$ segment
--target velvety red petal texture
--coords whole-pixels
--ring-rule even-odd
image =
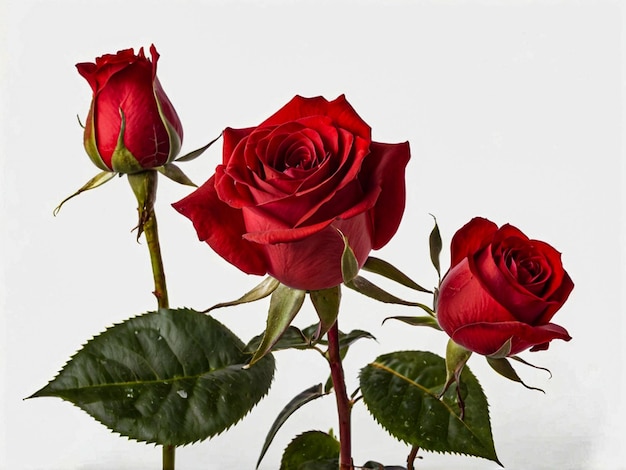
[[[486,355],[494,354],[510,339],[512,348],[509,355],[514,355],[529,348],[533,351],[547,349],[553,339],[571,340],[570,336],[564,328],[549,322],[556,311],[562,306],[574,285],[561,265],[560,256],[550,245],[529,239],[516,228],[508,225],[498,229],[496,225],[485,219],[476,218],[459,230],[452,240],[453,264],[441,283],[437,303],[437,319],[443,330],[457,343],[472,351]],[[555,289],[554,283],[560,284]]]
[[[451,241],[451,267],[456,266],[460,261],[469,256],[473,255],[483,248],[490,244],[498,228],[496,224],[484,218],[476,217],[456,232]]]
[[[287,122],[297,120],[304,117],[317,116],[328,116],[332,118],[336,126],[347,130],[354,134],[369,140],[371,139],[371,129],[359,116],[343,95],[330,102],[321,96],[309,98],[302,97],[297,95],[288,103],[273,115],[260,124],[259,127],[265,127],[277,125]]]
[[[372,142],[370,149],[370,153],[365,160],[359,178],[366,192],[381,190],[380,194],[371,212],[375,229],[373,244],[373,249],[378,249],[386,245],[396,232],[398,228],[404,212],[406,199],[405,176],[405,169],[410,158],[410,150],[408,142],[396,144],[388,144]]]
[[[331,225],[309,237],[295,242],[264,245],[264,249],[269,263],[268,273],[289,287],[307,290],[315,290],[324,289],[336,286],[343,282],[341,270],[341,258],[344,246],[343,240],[337,230],[338,229],[346,236],[354,252],[360,267],[364,264],[371,250],[370,223],[367,213],[363,213],[347,220],[337,220]]]
[[[219,199],[215,190],[215,180],[212,176],[208,181],[188,196],[172,205],[176,210],[191,220],[198,235],[199,240],[207,243],[221,256],[227,261],[248,274],[262,275],[267,273],[267,265],[263,250],[259,250],[259,246],[242,238],[246,230],[241,211],[232,208]]]
[[[322,97],[306,98],[297,96],[257,128],[239,129],[227,128],[224,132],[223,158],[210,181],[175,207],[193,220],[200,238],[205,240],[223,257],[247,273],[268,273],[287,286],[307,290],[325,289],[342,283],[341,260],[344,244],[339,229],[346,237],[361,267],[370,251],[386,244],[398,228],[405,206],[404,172],[410,156],[409,144],[386,144],[371,142],[371,130],[342,96],[331,102]]]
[[[178,150],[183,137],[182,125],[178,116],[156,76],[156,69],[159,55],[152,45],[150,49],[152,61],[146,58],[142,48],[136,56],[132,49],[120,51],[116,54],[108,54],[97,58],[95,63],[85,63],[77,64],[78,72],[86,78],[93,90],[93,99],[88,122],[93,123],[94,133],[88,128],[85,132],[85,139],[94,139],[99,156],[109,169],[113,169],[113,155],[117,146],[124,118],[123,143],[137,161],[140,167],[148,169],[160,166],[170,161]],[[169,135],[168,123],[176,135]],[[176,140],[174,148],[172,139]]]
[[[501,348],[504,343],[511,339],[511,347],[510,356],[515,355],[532,347],[532,350],[544,350],[548,348],[550,341],[557,339],[568,341],[572,339],[565,329],[555,324],[547,324],[534,327],[521,322],[505,322],[503,323],[476,323],[467,325],[456,330],[451,336],[453,341],[470,350],[480,354],[487,355],[493,354]]]

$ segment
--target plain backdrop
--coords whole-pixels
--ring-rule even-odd
[[[0,4],[0,192],[0,467],[6,469],[84,470],[160,468],[160,449],[115,436],[79,409],[58,399],[22,400],[47,383],[85,341],[114,323],[155,308],[146,243],[134,241],[135,201],[123,177],[70,201],[55,218],[51,213],[57,204],[98,172],[84,152],[77,115],[84,121],[92,93],[73,65],[106,53],[155,44],[161,55],[158,74],[185,127],[184,151],[200,147],[228,127],[256,126],[296,94],[333,98],[343,93],[373,130],[374,141],[411,143],[412,159],[407,169],[407,209],[397,235],[377,256],[392,262],[423,285],[434,286],[437,277],[429,262],[427,239],[435,214],[444,239],[443,269],[449,263],[448,242],[456,230],[476,215],[515,225],[531,237],[547,241],[563,253],[564,264],[577,286],[554,321],[570,330],[572,342],[554,342],[548,351],[522,354],[525,359],[550,369],[553,375],[521,367],[523,379],[547,393],[528,390],[493,373],[477,355],[469,363],[488,395],[496,449],[506,469],[626,469],[624,412],[624,257],[623,52],[623,8],[618,1],[199,1],[60,1],[6,0]],[[237,297],[261,281],[236,270],[198,241],[191,224],[169,206],[191,190],[162,179],[156,204],[172,305],[202,308]],[[316,353],[290,351],[276,354],[278,368],[270,394],[241,422],[221,436],[178,450],[178,469],[253,469],[267,430],[277,413],[295,394],[327,378],[327,367]],[[384,352],[414,348],[444,355],[446,339],[443,333],[381,320],[388,316],[419,314],[410,308],[385,305],[346,291],[340,321],[342,330],[369,329],[378,340],[357,342],[344,362],[349,391],[356,389],[359,369]],[[373,422],[361,401],[354,409],[354,454],[357,465],[369,459],[403,465],[409,449]],[[260,468],[277,470],[283,449],[295,435],[310,429],[337,429],[332,395],[305,406],[281,429]],[[214,315],[246,341],[263,330],[268,302],[217,311]],[[481,459],[424,453],[419,469],[496,469],[498,465]],[[210,176],[221,157],[221,141],[201,158],[183,168],[199,184]],[[295,320],[302,327],[315,321],[309,306]],[[430,299],[395,287],[396,294],[423,302]]]

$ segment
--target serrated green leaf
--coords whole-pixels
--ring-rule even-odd
[[[135,440],[166,445],[184,445],[219,434],[243,418],[269,390],[274,370],[274,358],[268,355],[254,366],[247,369],[242,368],[249,356],[243,352],[244,344],[226,327],[211,317],[188,309],[171,310],[163,309],[132,318],[110,328],[88,342],[64,367],[55,379],[30,397],[54,396],[72,402],[113,431]]]
[[[433,293],[432,291],[422,287],[391,264],[383,260],[369,256],[363,267],[364,270],[377,274],[394,281],[414,290],[426,293]]]
[[[185,162],[190,161],[198,157],[222,136],[221,132],[217,137],[204,146],[188,153],[183,156],[176,158],[175,161],[181,162]]]
[[[395,316],[391,317],[388,317],[383,320],[383,324],[389,319],[401,321],[410,325],[415,326],[427,326],[436,329],[440,331],[442,330],[438,323],[436,319],[432,317],[416,316]]]
[[[441,279],[440,260],[440,255],[442,248],[442,241],[439,229],[436,218],[432,216],[435,224],[429,236],[429,241],[430,255],[431,261],[437,272],[439,279]]]
[[[300,393],[295,397],[283,408],[270,428],[267,435],[261,452],[256,465],[257,468],[265,455],[275,436],[278,431],[291,415],[300,408],[311,401],[321,397],[325,395],[322,388],[322,384],[318,384],[307,389]]]
[[[339,285],[328,289],[312,291],[310,293],[310,297],[320,321],[318,331],[316,332],[314,340],[320,339],[332,326],[335,322],[339,313],[339,309],[341,297],[341,288]]]
[[[170,163],[165,165],[158,168],[157,169],[159,172],[171,180],[180,184],[189,186],[193,187],[197,187],[197,185],[191,181],[189,177],[176,165],[174,163]]]
[[[272,292],[266,327],[263,338],[259,347],[254,354],[249,364],[254,364],[269,352],[287,329],[292,321],[300,310],[303,304],[307,291],[291,288],[281,284]]]
[[[272,294],[277,289],[280,284],[279,281],[269,276],[267,276],[261,283],[238,299],[236,300],[217,304],[202,312],[207,313],[215,309],[231,306],[234,306],[259,300]]]
[[[114,178],[118,173],[110,171],[103,171],[92,178],[73,194],[67,197],[54,209],[53,214],[55,216],[58,214],[64,204],[71,199],[86,191],[94,189],[104,184]]]
[[[283,454],[281,462],[280,470],[337,470],[340,450],[340,444],[334,437],[326,433],[319,431],[308,431],[298,436],[288,445]]]
[[[456,402],[457,392],[456,385],[450,387],[440,401],[438,397],[446,382],[446,368],[444,359],[430,352],[404,351],[383,355],[361,370],[360,384],[364,402],[375,419],[396,438],[429,451],[459,453],[482,457],[500,463],[497,458],[492,439],[487,400],[477,380],[466,366],[461,375],[461,392],[465,405],[464,420],[459,419],[460,410]]]
[[[545,394],[545,391],[539,388],[528,386],[519,376],[515,370],[507,359],[503,357],[502,358],[486,357],[488,363],[497,373],[506,378],[512,381],[519,383],[528,389],[533,390],[539,391]]]

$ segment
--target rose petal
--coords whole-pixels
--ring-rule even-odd
[[[516,320],[506,308],[496,301],[472,270],[468,259],[464,258],[446,274],[440,286],[437,304],[437,318],[440,325],[450,336],[458,329],[468,324],[487,322],[510,322]]]
[[[246,273],[261,275],[266,274],[267,268],[263,250],[257,245],[243,238],[246,230],[241,210],[234,209],[220,200],[215,189],[215,177],[211,177],[208,181],[195,191],[180,201],[173,204],[174,208],[192,221],[197,232],[199,239],[208,243],[220,256]]]
[[[259,127],[278,125],[291,121],[297,120],[301,118],[319,115],[324,116],[330,116],[337,127],[345,129],[356,135],[371,141],[371,129],[360,117],[347,101],[344,95],[342,95],[330,102],[321,96],[309,98],[305,98],[301,96],[296,96],[282,108],[269,118],[259,125]]]
[[[465,258],[471,256],[490,244],[498,228],[496,224],[484,218],[476,217],[469,222],[456,232],[451,241],[451,267],[455,266]]]
[[[495,353],[510,339],[512,338],[510,356],[515,355],[531,347],[535,350],[547,349],[550,341],[557,339],[568,341],[572,339],[566,330],[558,325],[552,324],[537,326],[532,326],[519,322],[487,323],[483,322],[465,325],[452,333],[451,339],[462,346],[479,354],[488,355]]]
[[[289,287],[307,290],[318,290],[337,286],[343,282],[341,271],[341,258],[344,247],[343,241],[337,230],[338,228],[347,238],[349,244],[356,256],[359,267],[363,265],[371,249],[371,230],[370,221],[367,214],[363,213],[351,219],[336,221],[325,229],[299,241],[288,243],[281,243],[264,246],[269,262],[268,273]]]
[[[510,311],[516,320],[530,324],[534,324],[540,316],[544,313],[550,302],[538,297],[528,290],[515,279],[502,271],[493,258],[491,249],[486,248],[472,258],[470,258],[470,269],[478,276],[485,287],[497,301]]]
[[[375,229],[373,244],[373,249],[378,249],[386,245],[396,232],[398,228],[403,215],[406,201],[405,176],[405,170],[410,158],[410,148],[408,142],[396,144],[391,144],[372,142],[370,146],[370,152],[364,160],[358,177],[366,197],[372,192],[380,193],[371,211],[370,211]]]

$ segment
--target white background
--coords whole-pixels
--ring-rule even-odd
[[[568,343],[555,341],[547,352],[522,354],[525,359],[551,369],[554,377],[523,367],[519,373],[532,385],[543,388],[547,394],[531,391],[495,375],[478,355],[469,362],[489,398],[496,449],[507,469],[624,469],[624,337],[624,171],[622,141],[623,16],[618,1],[316,1],[58,1],[8,0],[0,4],[1,83],[0,280],[0,467],[7,469],[157,469],[160,464],[160,449],[118,437],[70,404],[57,399],[22,400],[46,383],[85,340],[114,323],[155,307],[146,245],[134,238],[135,202],[125,179],[117,179],[68,203],[56,218],[51,215],[56,204],[98,172],[84,152],[76,114],[85,119],[92,91],[73,65],[123,48],[156,45],[161,55],[158,74],[185,127],[184,150],[193,150],[218,135],[222,128],[255,126],[295,95],[335,97],[343,92],[373,131],[374,140],[385,142],[411,141],[412,159],[407,170],[408,206],[397,236],[377,255],[395,264],[421,283],[432,286],[437,281],[428,260],[427,237],[436,214],[447,247],[453,232],[477,214],[501,224],[508,222],[556,247],[577,287],[554,321],[566,327],[574,339]],[[172,306],[204,307],[240,296],[260,280],[237,271],[197,241],[191,224],[169,206],[190,190],[162,179],[157,205]],[[209,441],[178,450],[179,469],[253,469],[266,432],[278,411],[298,392],[327,378],[326,366],[315,352],[277,353],[278,369],[270,395],[233,429]],[[356,387],[358,370],[383,352],[422,348],[443,355],[446,341],[441,333],[391,322],[379,325],[385,316],[419,314],[408,308],[388,306],[345,292],[340,327],[369,329],[379,340],[359,343],[350,351],[345,364],[349,391]],[[359,402],[354,411],[354,454],[357,465],[370,459],[403,465],[408,449],[376,425]],[[281,451],[296,434],[307,430],[336,428],[332,395],[303,407],[279,433],[261,468],[278,469]],[[263,330],[267,301],[216,312],[215,316],[246,340]],[[419,469],[494,469],[498,466],[485,460],[425,453]],[[199,184],[209,177],[221,157],[221,143],[183,169]],[[302,327],[314,321],[309,308],[295,322]],[[396,289],[397,294],[426,302],[430,299]]]

